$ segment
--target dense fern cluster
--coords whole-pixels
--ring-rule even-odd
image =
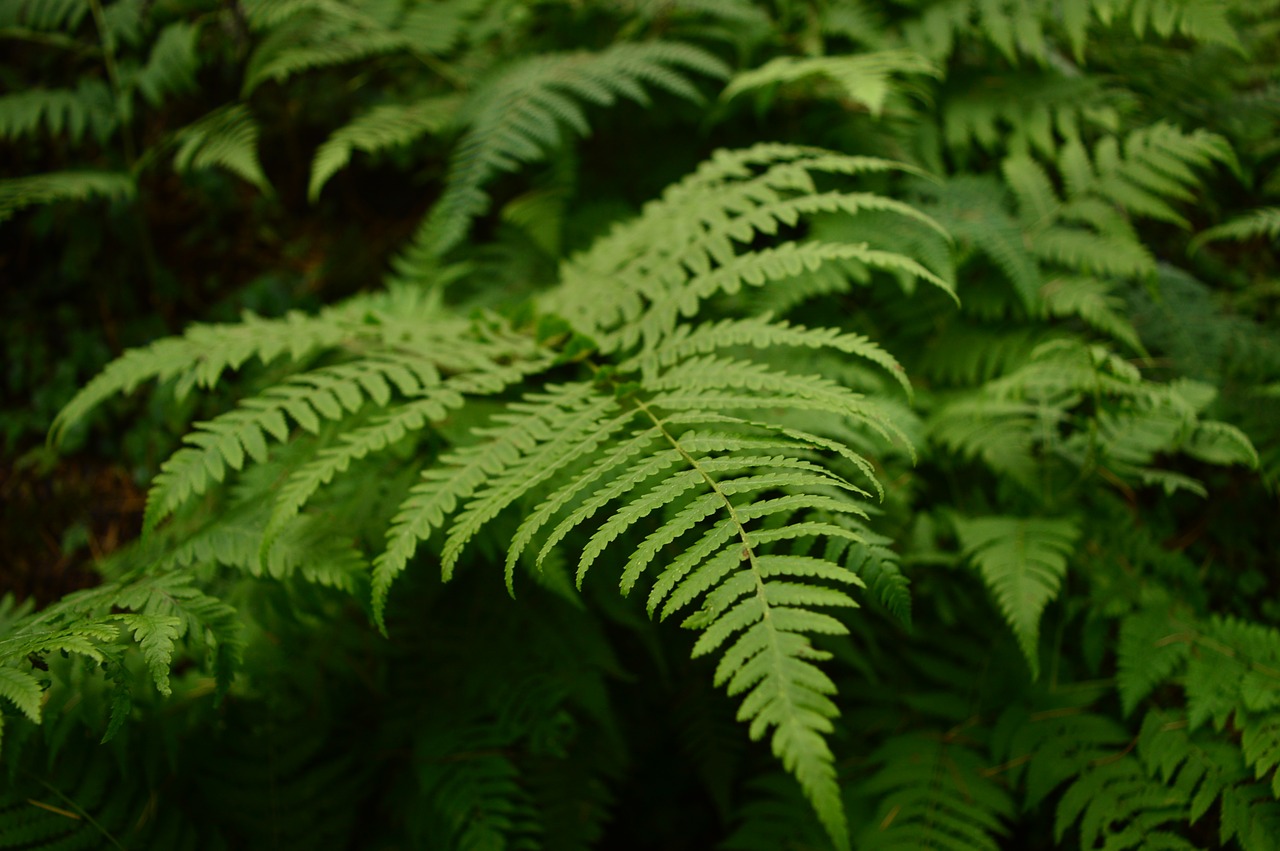
[[[506,0],[290,0],[228,4],[8,0],[0,5],[0,36],[24,44],[22,61],[52,77],[51,50],[73,51],[76,76],[0,98],[0,136],[36,167],[0,181],[0,215],[24,235],[98,197],[130,204],[145,230],[150,167],[160,154],[212,193],[331,211],[377,168],[407,176],[430,201],[365,290],[329,306],[199,323],[124,352],[78,390],[51,425],[51,446],[74,443],[116,398],[149,386],[194,421],[151,479],[140,539],[101,561],[102,584],[45,607],[0,603],[0,757],[12,788],[0,798],[0,847],[545,848],[1272,848],[1280,846],[1280,641],[1266,527],[1280,470],[1274,255],[1247,252],[1277,239],[1274,139],[1220,109],[1275,89],[1280,36],[1251,3],[1181,0],[528,4]],[[293,169],[275,165],[263,140],[311,102],[329,119]],[[1148,66],[1180,68],[1181,108],[1158,108]],[[200,45],[232,44],[202,68]],[[1280,129],[1280,114],[1262,104],[1252,114]],[[1211,81],[1186,69],[1221,64]]]

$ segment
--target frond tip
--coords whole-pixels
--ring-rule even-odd
[[[1074,520],[1062,518],[1056,519],[997,517],[957,519],[956,530],[963,549],[975,564],[1017,638],[1034,677],[1039,674],[1039,621],[1044,608],[1057,594],[1066,571],[1067,563],[1080,533],[1078,525]]]

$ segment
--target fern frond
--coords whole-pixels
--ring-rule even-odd
[[[640,218],[624,224],[564,266],[562,290],[552,296],[551,306],[577,326],[588,330],[606,352],[644,341],[650,348],[672,331],[679,317],[696,312],[699,302],[721,292],[732,294],[744,285],[758,286],[820,269],[824,264],[846,261],[917,277],[954,294],[952,285],[907,255],[853,242],[816,241],[797,244],[790,242],[746,253],[738,247],[763,236],[776,235],[782,226],[792,226],[811,214],[836,212],[852,215],[864,210],[884,210],[918,221],[946,236],[945,229],[926,214],[903,202],[866,192],[816,191],[815,175],[852,176],[868,172],[914,169],[889,161],[867,157],[844,157],[816,149],[766,143],[743,151],[719,152],[682,182],[668,189],[659,200],[646,205]],[[603,294],[594,283],[604,278],[616,284]]]
[[[1180,623],[1164,610],[1153,608],[1138,611],[1126,617],[1121,625],[1117,650],[1117,668],[1116,683],[1123,710],[1127,716],[1159,685],[1180,669],[1188,657],[1189,645],[1188,641],[1190,625]]]
[[[1093,278],[1084,278],[1061,276],[1049,281],[1041,290],[1045,308],[1050,315],[1058,317],[1077,316],[1091,327],[1123,343],[1138,355],[1146,355],[1146,350],[1133,325],[1122,313],[1123,301],[1112,293],[1112,288],[1107,282]]]
[[[179,147],[174,156],[174,166],[180,173],[212,167],[223,168],[239,176],[270,195],[271,187],[260,165],[257,150],[259,131],[257,124],[243,104],[233,104],[213,111],[192,124],[177,132],[175,139]]]
[[[38,679],[30,673],[10,665],[0,665],[0,696],[8,701],[34,723],[40,723],[42,700],[44,691]]]
[[[1100,841],[1115,847],[1130,847],[1140,842],[1146,847],[1169,849],[1173,851],[1194,851],[1195,846],[1181,837],[1178,831],[1186,817],[1186,807],[1182,796],[1149,778],[1137,759],[1130,757],[1103,761],[1086,769],[1065,791],[1059,801],[1055,816],[1055,840],[1061,842],[1067,830],[1079,821],[1081,847],[1096,847]]]
[[[340,420],[360,411],[367,398],[384,405],[389,401],[392,386],[409,398],[431,392],[441,383],[437,367],[427,360],[408,357],[364,359],[298,375],[240,404],[238,409],[199,424],[183,440],[191,446],[179,449],[162,465],[148,496],[143,528],[150,530],[189,500],[204,494],[213,483],[222,481],[228,469],[240,470],[247,457],[260,464],[266,461],[268,437],[282,443],[289,439],[290,429],[286,415],[307,432],[318,433],[324,420]]]
[[[367,424],[339,435],[337,444],[320,450],[312,460],[295,472],[280,489],[261,541],[261,558],[266,559],[280,531],[296,516],[313,494],[356,461],[394,445],[429,422],[441,420],[452,410],[462,406],[466,396],[492,395],[519,381],[527,372],[521,369],[495,367],[490,370],[450,377],[436,387],[423,387],[420,391],[424,396],[387,409]],[[384,405],[387,400],[377,399]]]
[[[1191,198],[1190,190],[1200,182],[1193,169],[1207,167],[1216,162],[1238,169],[1233,151],[1225,138],[1202,129],[1187,134],[1168,124],[1161,123],[1134,131],[1125,137],[1122,149],[1116,137],[1106,137],[1097,144],[1093,153],[1092,163],[1077,140],[1069,140],[1062,152],[1059,163],[1067,180],[1071,198],[1093,192],[1135,214],[1163,220],[1186,227],[1187,221],[1174,210],[1166,199],[1187,200]]]
[[[891,77],[902,74],[921,74],[940,76],[937,67],[923,56],[906,50],[883,50],[874,52],[845,56],[803,57],[780,56],[756,68],[741,72],[732,78],[721,94],[721,100],[729,100],[741,93],[775,85],[792,83],[814,77],[828,78],[842,89],[844,97],[867,108],[874,115],[879,115],[892,89]]]
[[[472,0],[447,0],[424,4],[348,3],[331,0],[252,0],[246,3],[246,16],[254,29],[267,32],[248,62],[243,87],[246,96],[267,81],[281,82],[306,72],[402,52],[427,58],[447,52],[465,33],[467,21],[483,3]]]
[[[135,641],[143,652],[144,660],[152,675],[157,690],[166,697],[172,693],[169,682],[169,673],[175,647],[175,642],[180,636],[183,623],[179,618],[169,615],[149,615],[127,614],[117,616],[127,630],[132,632]]]
[[[312,166],[307,196],[313,202],[318,198],[325,183],[348,163],[353,152],[360,151],[371,154],[409,144],[424,135],[440,131],[452,121],[459,105],[457,96],[438,96],[423,99],[409,104],[388,104],[373,108],[332,133],[317,151]]]
[[[15,22],[36,31],[43,32],[74,31],[90,12],[90,0],[49,0],[36,3],[23,1],[16,4]]]
[[[88,133],[100,143],[104,143],[113,133],[118,123],[114,102],[110,89],[104,81],[93,79],[81,79],[74,90],[33,88],[0,96],[0,138],[9,141],[34,135],[41,126],[52,136],[64,136],[73,142],[78,142]]]
[[[1017,638],[1034,678],[1039,674],[1039,623],[1044,607],[1056,597],[1080,531],[1077,523],[1069,519],[983,517],[956,519],[955,526],[963,550],[975,564]]]
[[[763,350],[775,347],[789,346],[813,349],[831,349],[866,359],[880,366],[901,385],[910,398],[912,390],[904,369],[893,356],[867,337],[830,328],[806,328],[775,320],[768,313],[758,317],[701,324],[696,326],[680,325],[657,346],[644,351],[621,365],[620,369],[625,372],[637,370],[650,374],[656,368],[669,366],[692,355],[710,353],[718,349],[736,346],[749,346]]]
[[[1258,238],[1265,238],[1273,242],[1280,239],[1280,206],[1257,209],[1216,226],[1207,229],[1196,236],[1188,246],[1188,253],[1194,253],[1210,242],[1225,240],[1242,241]]]
[[[176,380],[175,392],[180,398],[193,387],[214,387],[227,370],[236,370],[253,360],[267,364],[285,356],[299,364],[321,352],[364,343],[391,345],[401,342],[421,343],[440,362],[461,361],[456,368],[465,369],[490,361],[483,343],[463,344],[460,329],[470,328],[467,323],[442,318],[438,304],[416,295],[408,300],[393,292],[381,296],[354,300],[310,316],[295,310],[277,319],[264,319],[247,311],[237,324],[193,324],[179,337],[161,339],[145,347],[130,350],[109,365],[78,392],[53,421],[49,439],[56,444],[67,431],[108,398],[135,390],[142,382]]]
[[[444,193],[419,228],[409,248],[396,264],[397,276],[414,279],[463,240],[473,220],[487,209],[490,200],[482,187],[499,174],[516,170],[520,165],[540,160],[562,143],[566,127],[582,135],[589,130],[580,102],[609,106],[620,97],[647,103],[646,87],[663,89],[689,100],[701,99],[688,76],[689,71],[720,78],[726,71],[721,61],[695,47],[676,43],[652,42],[635,44],[617,44],[598,53],[547,54],[519,61],[478,89],[463,106],[458,118],[467,129],[452,155]]]
[[[1144,720],[1137,744],[1137,750],[1149,772],[1189,801],[1188,822],[1196,823],[1218,804],[1219,841],[1224,846],[1234,838],[1245,851],[1262,851],[1280,840],[1277,822],[1280,806],[1274,799],[1280,795],[1275,783],[1270,791],[1257,784],[1242,759],[1241,750],[1229,743],[1198,732],[1190,733],[1185,715],[1153,709]],[[1244,756],[1249,759],[1250,743],[1243,742]]]
[[[129,81],[129,85],[135,87],[152,106],[159,106],[167,94],[191,92],[196,88],[195,74],[199,68],[199,59],[196,52],[199,27],[197,23],[178,21],[165,26],[154,39],[147,62]]]
[[[555,435],[547,420],[559,420],[580,412],[585,405],[605,410],[613,400],[597,395],[590,384],[578,383],[554,388],[516,408],[519,413],[505,416],[500,427],[485,432],[480,443],[455,449],[441,458],[438,465],[424,472],[423,479],[401,506],[388,532],[386,550],[375,559],[373,579],[373,612],[379,625],[385,627],[382,618],[390,585],[405,568],[420,543],[444,526],[446,517],[487,482],[521,460],[522,454]]]
[[[66,201],[83,201],[95,198],[104,198],[110,200],[123,200],[132,198],[136,192],[136,184],[132,175],[120,172],[87,171],[62,171],[0,180],[0,222],[5,221],[23,208],[34,205],[43,205]]]
[[[917,733],[894,737],[871,757],[877,768],[873,776],[857,786],[859,796],[880,798],[874,817],[859,835],[857,847],[869,849],[900,849],[935,848],[950,851],[1000,849],[1015,807],[1009,793],[988,775],[982,756],[964,743],[947,736]]]

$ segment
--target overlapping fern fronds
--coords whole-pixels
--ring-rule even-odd
[[[396,276],[411,280],[421,277],[464,239],[473,220],[490,206],[484,186],[498,175],[542,159],[564,142],[567,130],[583,136],[590,130],[582,104],[607,106],[623,98],[647,104],[650,90],[661,90],[695,102],[702,100],[691,74],[720,78],[728,71],[718,58],[689,44],[657,42],[619,43],[597,53],[581,52],[542,55],[515,61],[477,88],[460,109],[457,122],[465,129],[452,154],[444,193],[421,224],[405,254],[396,263]]]
[[[778,231],[810,214],[841,215],[879,209],[938,228],[908,204],[842,186],[864,173],[902,168],[890,162],[779,145],[722,154],[564,269],[564,283],[536,307],[537,321],[451,318],[433,298],[396,292],[362,297],[318,316],[249,321],[229,328],[200,327],[125,356],[81,392],[54,426],[58,436],[111,394],[153,379],[207,387],[254,358],[268,364],[287,354],[297,368],[322,358],[195,429],[155,479],[145,523],[150,530],[234,473],[242,479],[287,449],[291,471],[275,496],[259,545],[264,559],[317,492],[367,456],[411,438],[410,448],[476,396],[491,395],[558,365],[576,365],[582,376],[553,382],[512,402],[430,462],[391,518],[385,546],[372,557],[373,615],[381,625],[389,588],[425,540],[437,545],[444,577],[450,577],[470,543],[503,516],[520,518],[505,559],[508,588],[522,560],[539,566],[571,540],[577,582],[606,565],[624,594],[645,586],[649,612],[699,631],[693,655],[718,654],[715,682],[743,699],[739,714],[754,739],[769,735],[775,753],[804,789],[834,841],[843,846],[847,834],[828,735],[838,713],[813,637],[847,630],[829,610],[852,609],[865,572],[888,604],[903,612],[903,587],[884,539],[868,529],[868,501],[882,490],[872,460],[846,445],[843,434],[863,431],[906,442],[888,409],[823,376],[787,369],[751,353],[786,348],[821,350],[866,359],[911,392],[897,360],[865,336],[757,318],[691,322],[703,305],[746,284],[756,287],[833,261],[916,275],[950,292],[950,284],[905,255],[861,243],[785,242]],[[201,553],[238,562],[240,550],[215,540],[233,532],[234,513],[200,531]],[[803,428],[778,411],[805,412]],[[761,234],[775,244],[757,248]]]

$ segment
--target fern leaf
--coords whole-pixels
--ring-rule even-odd
[[[817,192],[813,176],[849,177],[871,172],[916,171],[908,166],[877,158],[838,156],[822,150],[770,143],[743,150],[719,152],[685,180],[668,189],[658,201],[647,204],[641,217],[616,228],[585,254],[564,264],[562,288],[548,304],[577,327],[589,330],[607,352],[643,341],[651,345],[673,329],[678,317],[692,314],[700,301],[721,292],[732,293],[745,285],[757,286],[774,281],[791,281],[796,274],[817,272],[826,263],[846,261],[918,278],[953,293],[952,285],[910,257],[864,243],[823,241],[797,245],[789,242],[757,252],[740,253],[735,244],[744,245],[818,212],[886,211],[916,220],[946,236],[943,228],[928,215],[909,205],[869,193]],[[603,293],[595,283],[606,277],[616,283]]]
[[[0,665],[0,696],[9,701],[32,722],[37,724],[41,723],[41,710],[44,691],[40,683],[32,674],[9,665]]]
[[[590,384],[561,385],[529,400],[499,426],[482,433],[480,444],[458,448],[442,457],[438,465],[425,471],[422,479],[401,506],[387,534],[387,547],[374,561],[373,588],[373,611],[379,626],[385,629],[383,618],[387,594],[393,581],[405,568],[420,543],[445,524],[446,517],[487,482],[519,460],[522,452],[553,436],[546,420],[587,404],[594,394]]]
[[[466,395],[488,395],[500,392],[523,377],[526,370],[496,367],[486,371],[449,378],[438,387],[423,388],[424,398],[414,399],[377,415],[372,422],[339,436],[339,444],[321,450],[314,459],[293,474],[281,488],[261,539],[260,558],[265,562],[279,534],[318,490],[347,469],[353,462],[394,445],[429,422],[442,420],[453,410],[464,405]],[[375,402],[385,405],[389,398],[389,390],[386,398],[373,397]],[[363,376],[367,383],[377,372]]]
[[[42,125],[51,136],[65,135],[72,142],[78,142],[88,133],[100,143],[106,143],[118,124],[113,97],[109,87],[101,80],[81,79],[74,90],[35,88],[0,96],[0,139],[11,141],[33,135]]]
[[[271,188],[261,167],[257,151],[259,131],[257,124],[243,104],[234,104],[215,110],[177,133],[178,149],[174,157],[174,168],[180,172],[193,171],[211,167],[226,169],[259,188],[264,193],[271,194]]]
[[[386,402],[389,380],[406,396],[420,395],[436,387],[440,381],[438,372],[430,362],[401,358],[361,360],[299,375],[241,404],[238,409],[201,424],[183,440],[191,445],[178,450],[162,465],[149,493],[143,528],[150,530],[189,500],[206,492],[214,483],[222,481],[228,469],[240,470],[248,457],[259,464],[266,460],[268,437],[283,443],[291,434],[286,415],[306,431],[318,433],[322,420],[340,420],[362,409],[366,396]]]
[[[388,104],[373,108],[332,133],[317,151],[313,162],[307,197],[313,202],[318,198],[323,187],[334,174],[347,165],[353,152],[360,151],[371,154],[409,144],[426,134],[439,132],[453,120],[459,104],[458,98],[451,96],[439,96],[420,100],[410,104]]]
[[[1066,830],[1078,821],[1082,847],[1096,846],[1099,841],[1106,841],[1114,847],[1130,847],[1136,842],[1151,843],[1153,847],[1192,851],[1195,847],[1178,836],[1178,830],[1185,817],[1185,805],[1181,796],[1149,778],[1135,758],[1125,758],[1104,762],[1086,771],[1062,794],[1055,815],[1055,840],[1061,842]]]
[[[966,555],[974,562],[1018,640],[1034,678],[1039,675],[1039,623],[1044,607],[1056,596],[1066,571],[1067,563],[1080,533],[1077,522],[1067,519],[1035,519],[1004,517],[956,519],[956,531]]]
[[[165,26],[154,39],[146,65],[139,70],[131,82],[152,106],[159,106],[167,94],[191,92],[196,88],[195,74],[199,67],[199,60],[196,51],[200,25],[194,23],[179,21]]]
[[[50,440],[55,443],[106,399],[118,394],[131,392],[145,381],[178,379],[177,392],[179,398],[193,386],[213,387],[225,371],[237,369],[253,359],[266,364],[285,356],[298,363],[320,351],[332,349],[359,336],[391,327],[389,316],[372,303],[356,301],[311,316],[295,311],[270,321],[247,312],[237,324],[190,326],[181,337],[164,338],[142,348],[129,350],[99,373],[74,396],[57,416],[50,430]],[[404,307],[399,320],[414,326],[435,315],[434,311]],[[362,317],[375,320],[374,324],[360,322]],[[443,325],[439,333],[448,334],[447,325]]]
[[[772,347],[789,346],[817,349],[828,348],[867,359],[880,366],[901,385],[910,398],[912,390],[903,367],[893,356],[867,337],[830,328],[805,328],[778,321],[766,314],[755,318],[723,321],[695,326],[680,325],[656,347],[648,349],[619,366],[625,372],[640,370],[650,372],[656,367],[667,366],[695,354],[706,354],[722,348],[734,346],[750,346],[764,350]]]
[[[21,2],[14,16],[18,22],[38,32],[74,31],[90,12],[90,3],[86,0],[47,0],[39,3]]]
[[[340,33],[319,31],[330,36],[330,40],[295,39],[293,33],[278,33],[276,38],[267,37],[253,54],[247,67],[241,94],[246,98],[265,82],[281,82],[293,76],[319,68],[345,64],[404,50],[409,46],[403,36],[396,32],[367,29],[362,31]]]
[[[118,615],[119,620],[132,632],[135,640],[143,652],[145,662],[150,670],[157,689],[162,695],[169,696],[171,692],[169,681],[169,671],[174,651],[174,643],[179,638],[182,621],[177,617],[165,615],[133,615]]]
[[[587,454],[626,426],[635,414],[631,410],[612,416],[617,409],[615,400],[605,397],[584,406],[566,411],[567,416],[546,419],[546,426],[556,434],[556,440],[546,442],[489,480],[475,495],[454,520],[445,541],[442,556],[442,571],[446,579],[450,576],[463,547],[483,526],[532,487],[536,486]],[[512,586],[512,572],[508,570],[506,578],[509,592]]]
[[[1225,240],[1243,241],[1258,238],[1265,238],[1273,242],[1280,239],[1280,206],[1257,209],[1204,231],[1197,235],[1188,246],[1188,253],[1194,253],[1209,242]]]
[[[411,279],[463,240],[472,220],[486,210],[490,201],[482,188],[497,175],[544,158],[548,151],[559,145],[566,125],[583,134],[587,128],[578,101],[608,106],[620,97],[645,102],[645,85],[665,89],[687,99],[700,99],[685,73],[690,70],[718,78],[726,73],[723,65],[711,55],[690,46],[673,43],[653,42],[638,44],[618,44],[598,53],[546,54],[519,62],[480,88],[462,108],[460,119],[468,128],[451,159],[445,192],[424,220],[405,255],[397,263],[397,274]]]
[[[928,847],[956,851],[963,849],[999,849],[1009,831],[1006,823],[1015,815],[1012,798],[988,773],[980,755],[963,743],[947,736],[916,733],[894,737],[872,756],[877,772],[857,787],[859,796],[880,798],[875,815],[860,834],[857,848],[875,849],[911,849]]]
[[[62,171],[0,180],[0,222],[7,220],[23,208],[34,205],[43,205],[66,201],[83,201],[95,198],[114,200],[131,199],[137,191],[135,181],[130,174],[104,171]]]
[[[792,83],[812,77],[824,77],[836,83],[850,101],[864,106],[874,115],[879,115],[892,89],[891,76],[899,74],[924,74],[940,76],[933,63],[918,54],[903,50],[882,50],[849,56],[803,57],[782,56],[773,59],[763,65],[735,75],[721,93],[721,100],[729,100],[741,93],[769,86]]]
[[[1169,613],[1158,609],[1145,609],[1127,616],[1121,626],[1117,651],[1117,686],[1123,711],[1128,714],[1159,685],[1180,669],[1187,659],[1193,634],[1170,618]]]

